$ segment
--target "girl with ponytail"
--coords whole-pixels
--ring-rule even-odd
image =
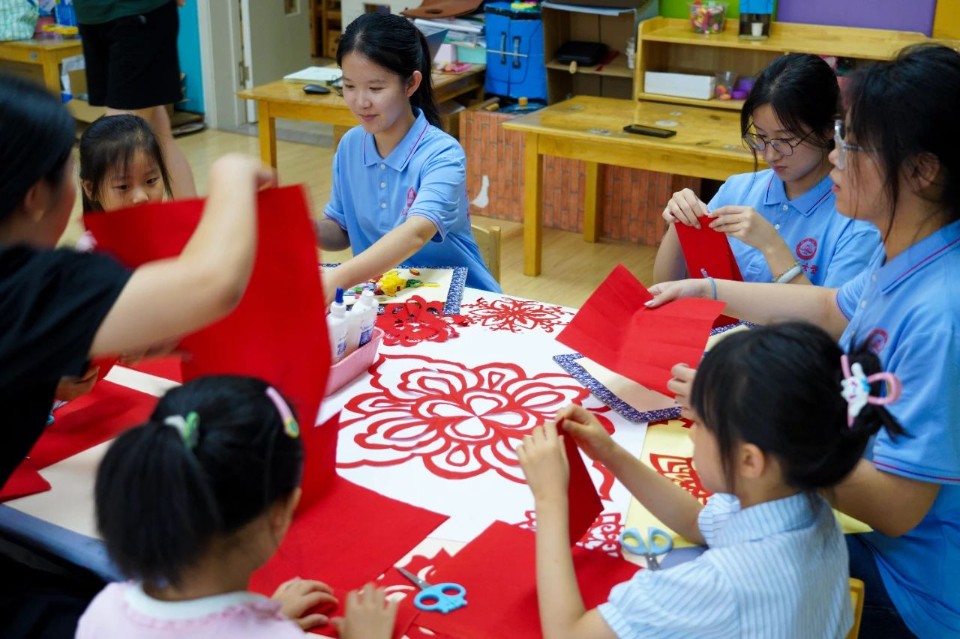
[[[132,582],[109,585],[96,597],[79,622],[77,639],[206,637],[269,638],[303,637],[303,630],[328,623],[328,617],[308,611],[337,603],[331,589],[321,582],[297,578],[280,585],[272,601],[246,591],[251,574],[274,554],[291,522],[301,491],[299,487],[303,464],[303,447],[294,413],[279,392],[259,379],[236,376],[204,376],[166,393],[147,423],[118,436],[101,462],[95,488],[97,525],[111,559]],[[384,591],[369,586],[348,596],[346,617],[332,620],[344,638],[389,638],[397,604],[386,604]]]
[[[517,451],[536,503],[538,593],[544,637],[557,637],[817,637],[842,639],[852,627],[847,546],[825,495],[856,467],[871,436],[883,428],[891,437],[906,437],[885,406],[899,397],[900,385],[896,377],[879,371],[878,357],[864,347],[847,356],[825,332],[809,324],[789,323],[729,335],[706,355],[696,377],[691,394],[693,461],[703,487],[713,493],[705,505],[618,445],[590,412],[573,405],[527,438]],[[567,528],[567,468],[561,434],[573,437],[587,455],[605,465],[649,511],[684,538],[708,547],[698,559],[663,570],[644,570],[611,591],[609,601],[586,612],[576,587]]]
[[[466,190],[465,154],[457,141],[439,129],[440,121],[431,86],[431,58],[424,35],[406,19],[397,15],[370,13],[361,16],[348,25],[339,42],[336,60],[343,70],[343,98],[361,125],[345,133],[334,156],[331,198],[316,226],[318,243],[325,250],[351,249],[355,257],[323,277],[329,302],[337,287],[345,288],[375,277],[396,266],[463,266],[468,269],[467,286],[498,292],[501,288],[485,266],[471,231]]]

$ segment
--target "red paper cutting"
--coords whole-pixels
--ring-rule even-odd
[[[468,605],[448,614],[420,612],[414,624],[461,639],[501,639],[507,635],[511,639],[533,639],[541,637],[536,591],[535,536],[533,532],[497,521],[448,561],[437,564],[432,578],[437,582],[454,582],[465,586]],[[574,548],[573,555],[577,579],[585,605],[588,610],[607,600],[610,589],[615,585],[631,578],[639,567],[603,552]],[[401,608],[412,606],[412,601],[406,598],[401,604]]]
[[[157,397],[103,380],[96,384],[91,392],[67,403],[54,411],[54,423],[48,426],[30,452],[30,461],[38,468],[44,468],[113,438],[123,431],[143,423],[148,419],[157,401]]]
[[[600,498],[588,472],[573,436],[565,435],[564,442],[569,468],[568,498],[569,502],[569,529],[571,546],[576,544],[590,528],[603,509]]]
[[[709,224],[714,218],[703,216],[697,218],[701,225],[700,229],[680,223],[675,225],[689,276],[694,278],[708,276],[720,279],[739,281],[743,279],[726,234],[710,228]]]
[[[6,501],[51,490],[51,485],[38,473],[36,465],[28,458],[21,462],[0,490],[0,502]]]
[[[178,348],[189,354],[183,361],[183,380],[189,380],[201,375],[223,373],[253,375],[264,379],[280,389],[293,403],[303,425],[314,423],[326,384],[330,354],[325,318],[324,296],[316,261],[316,251],[307,203],[302,186],[263,190],[258,196],[258,234],[256,258],[249,284],[239,305],[229,316],[183,339]],[[96,239],[98,249],[111,253],[128,266],[135,267],[148,262],[178,256],[200,221],[204,200],[181,200],[104,213],[85,214],[84,222]]]
[[[725,304],[719,301],[691,298],[680,299],[657,308],[648,308],[643,304],[653,297],[625,267],[618,265],[590,297],[567,327],[558,335],[557,340],[603,366],[648,388],[670,395],[666,384],[671,378],[670,369],[680,361],[695,367],[702,358],[713,322],[720,314]]]
[[[339,425],[337,416],[321,426],[302,429],[306,451],[302,499],[291,526],[277,553],[253,575],[250,586],[252,590],[269,595],[283,582],[297,576],[321,580],[335,588],[335,593],[343,603],[347,592],[378,579],[448,517],[389,498],[345,480],[336,474],[334,462]],[[321,628],[318,632],[329,633],[333,630]],[[329,614],[342,615],[340,610]]]
[[[461,315],[444,315],[443,310],[443,303],[438,301],[428,302],[419,296],[415,295],[403,302],[387,304],[384,308],[384,312],[377,317],[377,326],[385,331],[384,345],[392,345],[413,346],[423,341],[443,342],[450,338],[459,336],[454,324],[466,325],[469,321]]]

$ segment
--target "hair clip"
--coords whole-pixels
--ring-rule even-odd
[[[276,389],[271,386],[266,389],[266,394],[274,404],[281,417],[285,434],[292,438],[297,438],[300,434],[299,426],[289,407],[280,394]]]
[[[841,362],[844,378],[841,383],[842,389],[841,393],[848,405],[847,417],[848,421],[848,427],[852,427],[855,419],[866,404],[881,405],[886,405],[896,401],[901,395],[902,385],[899,379],[895,374],[888,372],[881,372],[866,376],[860,363],[854,363],[851,368],[848,357],[845,353],[841,358]],[[871,384],[878,381],[886,382],[886,395],[882,397],[871,396]]]
[[[199,431],[199,416],[197,412],[192,411],[187,414],[186,418],[180,415],[174,415],[166,417],[164,421],[164,425],[175,428],[179,433],[184,443],[188,449],[192,450],[198,445]]]

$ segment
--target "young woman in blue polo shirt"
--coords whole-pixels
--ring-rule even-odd
[[[365,14],[350,24],[339,42],[337,60],[343,71],[343,97],[361,124],[344,135],[334,156],[331,198],[315,228],[321,247],[332,251],[351,247],[355,256],[324,277],[328,300],[336,287],[345,288],[379,275],[397,265],[422,266],[466,266],[468,286],[497,292],[501,289],[484,264],[471,230],[466,192],[465,154],[457,141],[439,129],[440,120],[431,89],[431,60],[424,36],[406,19],[396,15]]]
[[[835,74],[821,58],[808,54],[791,54],[776,59],[760,73],[741,111],[741,128],[744,142],[771,167],[767,170],[731,176],[707,205],[689,188],[674,194],[662,214],[670,225],[658,251],[653,274],[656,283],[688,276],[675,224],[701,227],[697,216],[711,216],[710,227],[727,235],[744,281],[794,283],[839,286],[863,271],[881,238],[872,226],[837,214],[828,157],[833,144],[833,124],[839,107],[839,90]]]
[[[898,375],[904,388],[900,400],[889,408],[908,435],[894,439],[880,433],[868,455],[830,496],[836,507],[870,525],[874,532],[848,537],[852,575],[866,581],[866,604],[862,637],[960,637],[960,595],[956,575],[960,574],[960,301],[960,123],[955,106],[960,103],[960,53],[946,47],[929,45],[906,49],[893,61],[874,64],[855,76],[849,90],[849,114],[836,127],[837,147],[831,154],[838,211],[873,223],[883,235],[883,244],[864,273],[840,288],[790,287],[697,279],[652,286],[653,307],[679,297],[716,297],[725,301],[730,312],[761,324],[791,318],[815,322],[839,339],[842,347],[866,342],[880,356],[884,368]],[[691,368],[677,367],[673,385],[684,397],[693,373]]]

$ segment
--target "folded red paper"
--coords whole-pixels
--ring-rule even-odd
[[[14,499],[51,490],[51,485],[38,473],[36,465],[28,457],[17,467],[0,490],[0,502]]]
[[[247,288],[238,306],[229,316],[183,339],[178,348],[188,354],[183,360],[183,380],[189,380],[201,375],[231,373],[257,376],[277,387],[292,401],[302,424],[314,424],[328,376],[330,352],[326,328],[323,290],[316,264],[316,246],[306,198],[301,186],[263,190],[258,197],[258,239],[254,268]],[[105,213],[87,213],[83,222],[95,237],[98,249],[112,254],[128,266],[135,267],[148,262],[178,256],[200,221],[204,200],[181,200]]]
[[[339,477],[334,470],[339,414],[321,426],[304,428],[305,464],[302,485],[303,495],[292,524],[276,554],[253,575],[250,586],[252,590],[269,595],[283,582],[297,576],[320,580],[334,587],[342,605],[348,591],[378,579],[448,517],[383,496]],[[334,616],[343,614],[342,608],[329,613]],[[328,634],[332,630],[320,628],[318,632]]]
[[[145,422],[151,413],[157,401],[157,397],[101,379],[91,392],[67,403],[54,411],[54,422],[48,426],[30,452],[30,460],[38,468],[44,468],[115,437],[124,431]]]
[[[709,224],[714,218],[704,216],[697,218],[701,225],[700,229],[680,223],[674,224],[685,260],[689,276],[695,278],[709,276],[713,278],[739,281],[743,279],[726,234],[710,228]]]
[[[603,510],[603,505],[587,469],[573,436],[565,435],[564,441],[569,467],[568,500],[569,506],[569,529],[571,546],[580,540]]]
[[[671,378],[670,369],[680,361],[696,367],[702,357],[713,322],[720,314],[725,304],[718,301],[688,298],[680,299],[657,308],[648,308],[643,304],[653,297],[642,284],[622,265],[618,265],[590,297],[565,329],[557,336],[557,340],[595,362],[648,388],[669,395],[667,383]]]
[[[450,613],[422,612],[415,618],[414,624],[460,639],[532,639],[541,637],[536,590],[535,533],[497,521],[450,559],[436,564],[431,583],[452,582],[465,586],[467,605]],[[602,551],[590,551],[575,546],[573,556],[577,579],[586,608],[590,609],[607,600],[610,589],[615,585],[629,579],[639,567]],[[401,609],[412,605],[412,599],[408,597],[401,602]]]

